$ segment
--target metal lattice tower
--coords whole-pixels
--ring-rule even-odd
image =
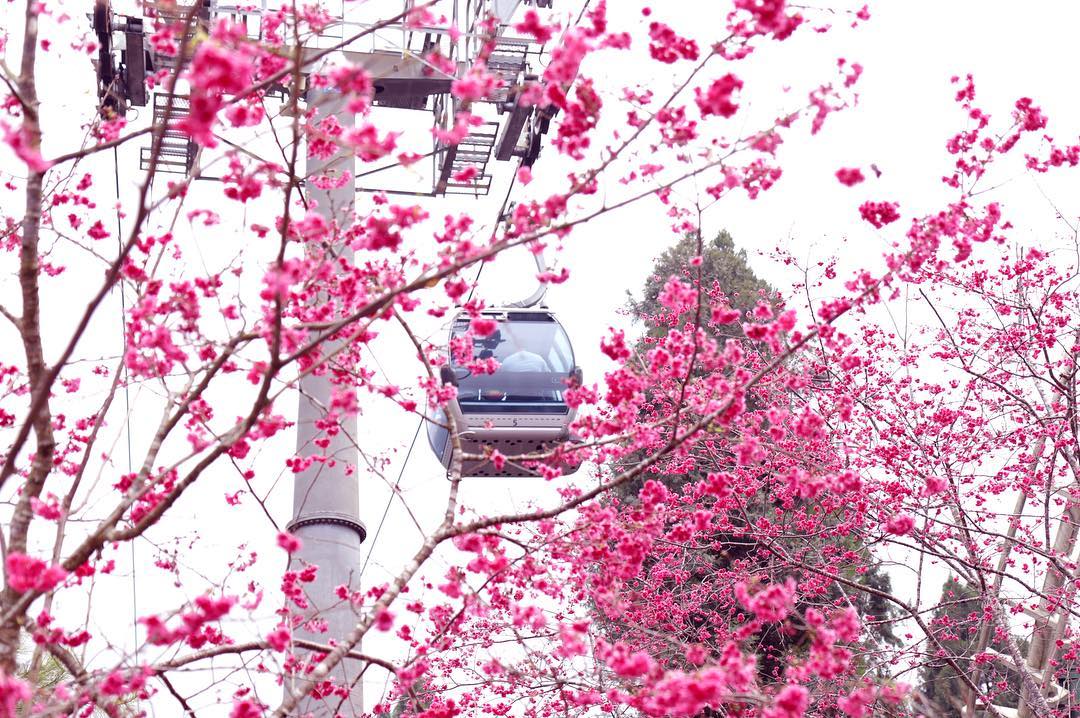
[[[359,173],[357,191],[384,191],[431,196],[451,194],[486,195],[492,186],[491,161],[504,162],[516,159],[528,167],[537,159],[554,110],[542,110],[519,101],[524,84],[536,78],[529,60],[543,51],[529,38],[515,37],[510,19],[522,0],[446,0],[434,6],[443,22],[431,27],[397,22],[375,27],[381,17],[394,17],[413,7],[413,0],[370,0],[337,16],[320,34],[306,38],[304,48],[316,50],[341,45],[341,55],[348,62],[364,67],[374,80],[374,107],[423,113],[429,126],[445,130],[453,127],[457,113],[465,109],[485,119],[455,146],[432,138],[425,154],[430,158],[430,181],[427,188],[395,189],[379,182],[397,163],[389,162]],[[261,16],[279,3],[267,0],[246,4],[223,0],[147,0],[146,8],[155,23],[177,23],[191,17],[182,41],[187,44],[223,17],[243,25],[252,41],[261,39]],[[478,62],[501,80],[501,87],[467,107],[451,95],[451,85]],[[190,174],[199,161],[199,147],[169,136],[163,151],[171,161],[158,163],[162,172]],[[173,97],[161,91],[153,93],[155,113],[168,107],[173,118],[187,110],[183,82]],[[149,59],[156,68],[175,67],[176,57],[154,54]],[[550,0],[525,1],[540,7],[550,7]],[[149,167],[149,145],[141,163],[142,169]],[[346,41],[363,32],[361,40]]]

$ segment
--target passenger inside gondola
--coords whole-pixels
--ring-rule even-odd
[[[581,383],[581,371],[576,366],[569,337],[554,315],[542,309],[514,308],[487,312],[482,315],[497,322],[495,330],[482,338],[471,333],[473,317],[462,312],[452,324],[449,364],[441,369],[441,380],[457,387],[456,397],[448,406],[456,413],[464,451],[468,454],[482,454],[495,448],[505,456],[539,452],[575,440],[568,431],[576,412],[567,402],[565,393],[568,383]],[[429,444],[445,467],[451,467],[454,448],[450,445],[446,413],[438,407],[428,425]],[[472,459],[462,466],[462,475],[532,475],[535,470],[515,465],[495,469],[490,461]],[[575,470],[578,464],[572,461],[561,466],[567,473]]]

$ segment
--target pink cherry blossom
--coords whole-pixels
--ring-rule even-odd
[[[9,552],[5,561],[7,585],[16,592],[37,591],[44,592],[51,591],[67,577],[67,572],[61,566],[48,564],[44,561],[18,552]]]
[[[850,187],[863,182],[865,178],[862,172],[859,168],[842,168],[836,171],[836,177],[840,183]]]
[[[279,532],[277,536],[277,545],[290,554],[299,551],[302,547],[303,543],[298,537],[290,533],[284,532]]]
[[[291,635],[287,628],[279,627],[266,636],[266,641],[273,650],[279,652],[283,652],[287,650],[291,641]]]
[[[0,123],[0,130],[3,134],[5,143],[9,146],[18,158],[33,172],[44,173],[51,165],[43,159],[38,149],[32,146],[29,134],[24,127],[13,128],[6,123]]]
[[[738,109],[738,105],[732,101],[732,95],[743,87],[743,82],[733,74],[729,73],[712,82],[703,93],[700,87],[695,89],[695,99],[702,116],[717,115],[727,118],[733,116]]]
[[[859,210],[863,219],[868,222],[876,228],[881,228],[899,219],[900,215],[898,210],[899,204],[892,202],[874,202],[868,201],[859,206]]]

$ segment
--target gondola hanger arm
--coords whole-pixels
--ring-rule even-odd
[[[543,248],[533,252],[534,259],[537,267],[538,285],[537,289],[525,299],[508,303],[504,306],[515,308],[528,308],[533,307],[541,303],[545,296],[548,288],[548,284],[539,278],[547,271],[545,254]]]

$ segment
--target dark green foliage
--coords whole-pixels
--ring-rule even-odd
[[[951,577],[944,584],[938,606],[933,615],[931,629],[943,648],[970,677],[974,666],[972,660],[976,652],[979,632],[984,623],[981,593]],[[961,718],[964,701],[968,693],[967,684],[958,675],[954,667],[943,660],[931,660],[924,665],[920,674],[922,693],[942,718]],[[997,705],[1013,708],[1017,707],[1020,687],[1020,673],[1006,666],[1003,660],[982,663],[977,686]],[[1008,651],[1003,637],[991,636],[988,648],[1006,656]],[[1026,652],[1025,641],[1016,640],[1022,654]]]
[[[49,653],[43,651],[39,658],[36,673],[32,668],[34,649],[34,644],[27,640],[20,644],[20,654],[25,655],[27,660],[19,663],[15,676],[29,683],[36,700],[42,696],[51,696],[59,686],[71,680],[71,675],[56,657]],[[111,700],[110,705],[120,708],[132,709],[136,704],[135,696],[125,696]],[[95,706],[91,715],[96,716],[114,715],[103,710],[100,706]],[[17,708],[17,716],[28,715],[29,706],[21,705]],[[78,715],[85,715],[82,711]]]
[[[733,237],[726,231],[722,231],[710,241],[699,241],[698,235],[688,235],[662,253],[656,260],[653,273],[646,281],[641,300],[636,299],[629,291],[628,306],[633,315],[639,319],[654,318],[664,313],[658,297],[669,277],[676,276],[696,286],[699,275],[701,280],[700,287],[709,297],[718,298],[722,294],[732,308],[748,312],[763,298],[775,294],[768,283],[758,278],[750,267],[745,250],[735,250]],[[663,326],[648,326],[647,336],[662,336],[667,328]],[[691,267],[691,259],[700,255],[702,259],[701,266]]]
[[[401,718],[421,714],[431,706],[430,694],[432,690],[423,679],[417,679],[407,690],[398,697],[390,711],[376,713],[376,718]]]
[[[45,653],[41,660],[36,676],[35,684],[32,688],[44,694],[51,694],[59,685],[70,677],[63,665],[53,655]],[[19,666],[16,676],[25,681],[30,679],[30,664]]]
[[[647,327],[638,344],[639,352],[647,351],[649,345],[689,318],[668,317],[658,298],[669,277],[676,276],[704,291],[707,300],[704,318],[708,317],[708,302],[725,302],[732,308],[747,313],[764,299],[775,305],[779,302],[776,292],[750,268],[745,251],[736,249],[731,235],[723,231],[710,241],[702,243],[696,235],[686,236],[657,259],[654,273],[646,282],[641,300],[631,296],[627,306]],[[752,524],[763,518],[776,522],[778,507],[772,497],[768,476],[761,476],[759,490],[744,502],[742,515],[729,515],[731,530],[724,535],[698,536],[699,542],[710,544],[710,550],[696,551],[687,560],[696,564],[701,580],[726,584],[725,574],[740,575],[740,567],[779,577],[799,573],[800,567],[782,563],[767,547],[754,539]],[[776,541],[786,554],[811,565],[823,561],[846,580],[886,594],[891,590],[889,577],[854,537],[838,542],[835,536],[815,538],[800,537],[794,525],[784,532],[792,537]],[[850,601],[868,624],[868,645],[898,644],[891,628],[896,612],[892,604],[878,594],[832,583],[798,605],[799,612],[813,606],[827,612]],[[770,682],[780,679],[791,652],[797,655],[809,644],[809,636],[798,628],[771,626],[755,637],[761,679]],[[711,465],[716,456],[696,462],[689,472],[671,475],[654,473],[623,485],[617,494],[621,502],[633,504],[645,480],[659,480],[673,492],[681,493],[683,489],[703,479],[709,470],[725,470],[725,466]],[[704,602],[697,608],[689,634],[704,625],[735,624],[730,594],[714,602]],[[710,334],[721,341],[730,337],[743,338],[737,324],[707,327]],[[794,506],[795,511],[815,512],[816,505]],[[747,397],[748,408],[753,412],[756,401],[754,396]],[[693,644],[692,635],[680,635],[675,638]],[[700,266],[690,265],[695,255],[703,257]],[[612,626],[615,635],[631,627]],[[835,558],[844,551],[850,552],[843,562]],[[821,578],[808,572],[804,575],[821,583]]]

